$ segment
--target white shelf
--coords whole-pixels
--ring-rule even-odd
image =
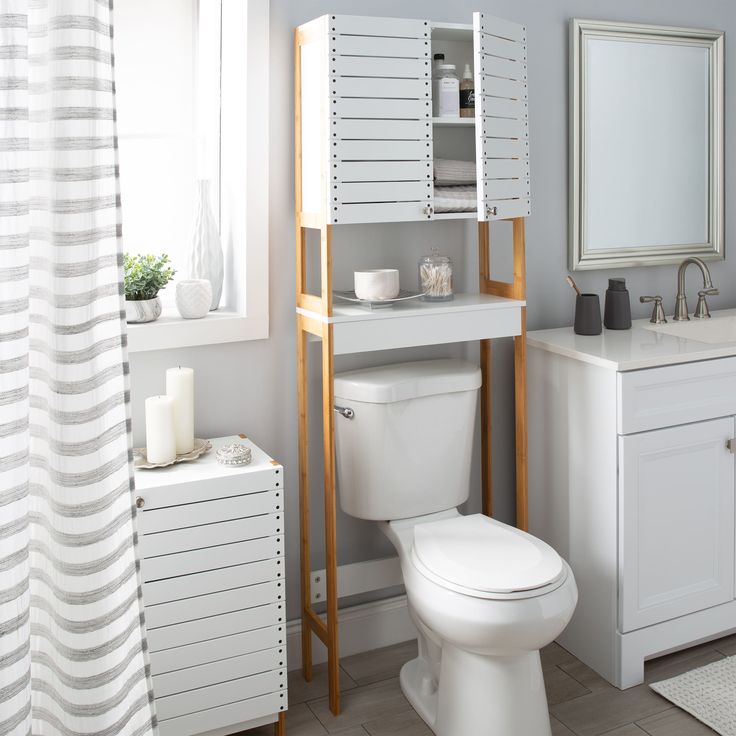
[[[433,214],[432,219],[435,220],[447,220],[468,219],[477,220],[477,214],[476,210],[471,212],[463,212],[441,213],[437,213]]]
[[[432,124],[437,127],[475,127],[475,118],[473,117],[468,118],[458,117],[457,118],[451,117],[432,117]]]
[[[317,321],[333,324],[334,355],[488,339],[521,334],[521,308],[526,305],[523,301],[482,294],[456,294],[454,300],[447,302],[427,302],[418,300],[397,304],[392,308],[371,309],[351,304],[333,304],[333,317],[327,317],[302,309],[296,309],[299,313]]]
[[[440,22],[431,22],[431,36],[432,40],[449,41],[457,41],[472,42],[473,34],[473,24],[446,23]]]

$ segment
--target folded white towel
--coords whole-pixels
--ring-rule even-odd
[[[434,159],[434,175],[435,183],[440,186],[449,185],[455,185],[472,184],[476,182],[476,165],[474,161],[439,159]]]
[[[477,210],[477,190],[476,186],[451,186],[445,187],[439,186],[435,186],[434,191],[434,209],[436,213],[461,212],[473,212]]]

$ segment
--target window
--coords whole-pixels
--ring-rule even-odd
[[[192,234],[197,179],[210,179],[211,206],[219,223],[227,270],[220,309],[201,320],[181,320],[174,306],[175,282],[161,294],[165,312],[161,320],[143,325],[128,325],[130,351],[268,337],[267,172],[268,128],[264,113],[268,99],[267,65],[262,62],[268,57],[268,0],[124,0],[115,9],[115,46],[119,149],[124,249],[134,253],[168,253],[180,279],[188,276],[187,257]]]

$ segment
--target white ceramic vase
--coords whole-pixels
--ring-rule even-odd
[[[217,224],[210,205],[209,186],[209,180],[197,180],[197,193],[192,242],[189,254],[189,279],[205,279],[210,282],[212,289],[212,296],[210,310],[217,310],[220,302],[224,277],[224,258]]]
[[[210,281],[206,279],[193,279],[178,281],[176,285],[176,302],[177,308],[181,316],[186,319],[197,319],[205,317],[210,309],[212,304],[212,289]]]
[[[129,323],[142,323],[154,321],[159,318],[162,312],[162,305],[159,297],[157,295],[155,298],[146,300],[125,300],[126,320]]]

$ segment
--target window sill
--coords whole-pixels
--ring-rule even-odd
[[[268,322],[266,316],[256,317],[248,317],[238,312],[221,309],[210,313],[205,318],[192,320],[181,318],[175,308],[166,308],[158,320],[147,323],[127,325],[128,343],[128,353],[134,353],[157,350],[263,339],[268,337]]]

